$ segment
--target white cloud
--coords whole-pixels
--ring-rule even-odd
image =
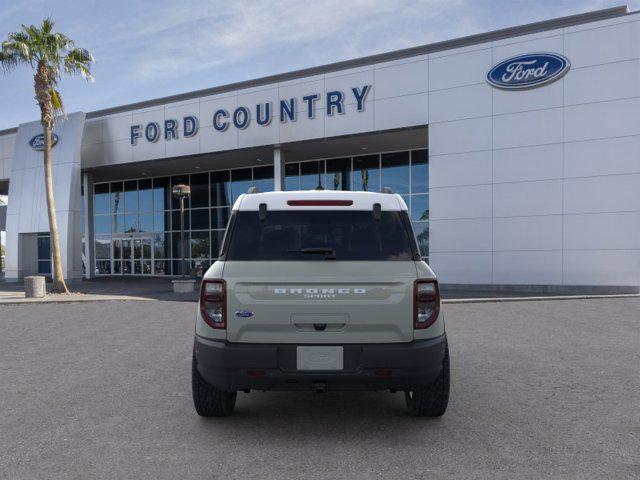
[[[279,54],[295,49],[306,57],[309,65],[349,58],[411,46],[443,37],[442,30],[452,30],[451,23],[444,21],[446,17],[455,18],[466,12],[466,17],[455,24],[456,35],[481,31],[463,0],[428,0],[391,2],[387,0],[328,0],[302,3],[294,0],[280,0],[268,2],[207,2],[197,1],[176,3],[169,16],[154,12],[143,27],[109,42],[112,47],[115,41],[127,45],[128,63],[135,66],[133,78],[142,81],[159,76],[166,77],[259,59],[268,54],[278,61]],[[442,27],[426,29],[440,18]],[[285,70],[287,62],[285,57],[281,63]]]

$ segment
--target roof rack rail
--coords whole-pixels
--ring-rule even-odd
[[[260,193],[259,189],[255,186],[251,186],[247,191],[247,194],[253,194]]]
[[[394,194],[393,190],[389,187],[382,187],[381,192],[381,193],[390,194]]]

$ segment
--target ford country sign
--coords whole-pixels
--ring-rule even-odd
[[[496,88],[512,90],[533,88],[545,85],[559,79],[566,74],[570,67],[570,63],[568,59],[560,54],[550,53],[533,53],[514,57],[504,60],[493,67],[487,74],[487,82]]]
[[[45,143],[44,134],[38,134],[31,138],[29,144],[31,148],[37,151],[44,151],[45,147]],[[52,148],[57,144],[59,139],[56,134],[52,133],[51,136],[51,146]]]

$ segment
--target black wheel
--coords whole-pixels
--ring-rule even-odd
[[[235,406],[237,392],[229,392],[223,391],[210,384],[199,374],[194,353],[192,364],[192,393],[195,409],[199,416],[206,417],[224,417],[232,414]]]
[[[404,392],[408,411],[411,415],[425,417],[436,417],[441,416],[445,413],[448,404],[450,385],[450,366],[448,345],[445,345],[445,355],[443,361],[441,373],[432,384],[417,390]]]

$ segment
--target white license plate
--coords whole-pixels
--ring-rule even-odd
[[[342,346],[297,346],[297,370],[342,370],[344,355]]]

